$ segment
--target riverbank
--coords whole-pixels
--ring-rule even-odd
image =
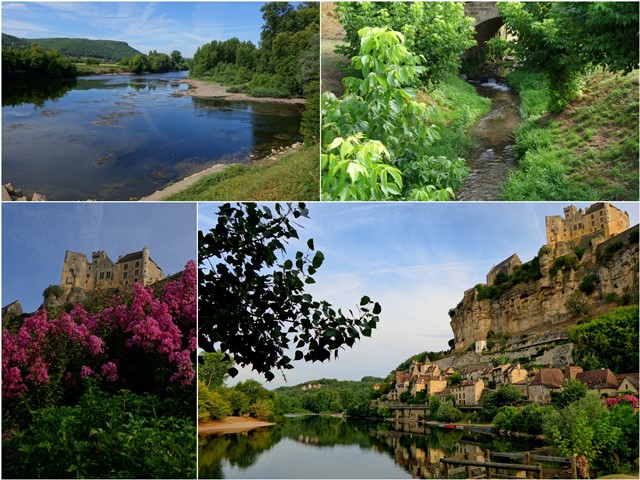
[[[267,422],[252,418],[231,416],[224,419],[198,423],[198,435],[201,436],[224,433],[236,433],[249,431],[258,428],[276,425],[273,423]]]
[[[227,91],[227,87],[222,85],[201,80],[189,79],[178,80],[179,83],[184,83],[190,86],[190,89],[174,93],[177,96],[189,96],[203,98],[220,99],[234,101],[245,101],[259,103],[271,103],[295,105],[305,105],[305,99],[301,98],[281,98],[259,97],[254,97],[241,93],[232,93]]]
[[[142,199],[146,201],[160,200],[177,201],[215,201],[219,200],[232,201],[313,201],[319,199],[319,153],[317,144],[305,145],[299,143],[275,152],[265,158],[255,160],[252,165],[237,164],[227,165],[216,165]]]
[[[502,190],[502,201],[557,201],[569,198],[575,201],[614,200],[636,201],[639,197],[638,182],[639,151],[638,134],[638,71],[625,75],[597,72],[586,76],[582,96],[559,113],[551,114],[546,111],[549,95],[547,83],[541,74],[519,72],[509,75],[507,79],[511,87],[517,90],[521,98],[520,112],[524,123],[515,130],[514,154],[519,168],[511,173]]]

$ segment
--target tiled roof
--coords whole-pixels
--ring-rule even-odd
[[[590,389],[606,389],[611,388],[616,389],[619,383],[613,373],[608,369],[596,370],[579,373],[576,378],[583,383],[587,384]]]
[[[542,385],[553,388],[561,388],[563,384],[564,379],[564,375],[561,369],[557,368],[543,368],[536,374],[530,385]]]

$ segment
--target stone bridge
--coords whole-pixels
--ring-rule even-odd
[[[476,34],[475,38],[478,45],[465,52],[465,57],[473,56],[479,54],[485,47],[485,42],[493,37],[500,29],[504,23],[497,6],[497,2],[464,2],[465,15],[475,20],[473,24],[476,30]]]

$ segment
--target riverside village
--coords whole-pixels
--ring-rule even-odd
[[[240,475],[243,468],[253,468],[265,475],[270,450],[281,448],[291,452],[295,444],[313,447],[354,445],[359,465],[369,465],[357,475],[392,478],[638,478],[638,225],[632,224],[629,213],[610,203],[600,202],[581,209],[567,204],[560,215],[545,216],[546,241],[534,258],[522,261],[517,252],[505,252],[506,258],[487,271],[486,281],[460,292],[461,300],[448,311],[453,336],[446,351],[416,353],[391,370],[387,378],[364,377],[359,381],[312,379],[298,385],[267,390],[251,379],[230,388],[223,386],[214,392],[217,408],[229,401],[224,414],[201,402],[208,394],[203,373],[212,371],[207,358],[200,372],[199,447],[199,470],[201,478]],[[258,389],[262,392],[256,404],[269,401],[273,411],[258,414],[258,406],[237,408],[239,398],[256,397]],[[244,431],[227,429],[236,415],[245,423]],[[252,451],[251,467],[238,467],[247,451]],[[345,475],[344,466],[336,466],[335,471]],[[307,459],[305,450],[295,454]],[[335,462],[327,456],[325,466]]]

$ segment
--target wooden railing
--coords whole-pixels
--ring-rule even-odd
[[[542,465],[540,463],[532,464],[533,461],[555,463],[562,465],[567,465],[571,467],[571,478],[577,478],[576,464],[574,457],[567,458],[532,454],[529,452],[521,453],[491,452],[487,449],[484,453],[483,461],[471,460],[468,451],[465,455],[465,459],[453,458],[443,458],[439,460],[444,465],[444,475],[448,480],[451,476],[464,472],[466,478],[470,479],[475,478],[512,478],[512,476],[501,474],[492,470],[500,469],[507,470],[524,471],[527,478],[534,478],[543,479]],[[492,461],[492,457],[522,460],[525,462],[518,464],[497,462]],[[460,467],[451,467],[456,465],[460,465]]]

